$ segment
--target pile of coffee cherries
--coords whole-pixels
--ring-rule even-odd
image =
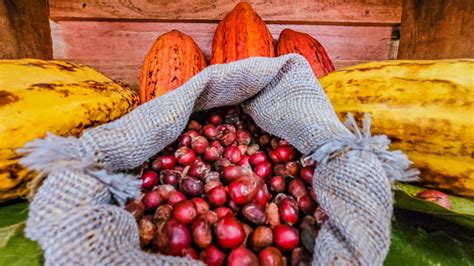
[[[317,198],[312,188],[312,182],[315,166],[306,161],[299,152],[286,141],[262,131],[237,105],[194,114],[179,139],[167,147],[143,166],[141,178],[143,196],[139,199],[130,199],[125,207],[137,220],[142,250],[168,255],[188,257],[200,260],[209,265],[305,265],[311,262],[314,241],[322,224],[327,218],[317,203]]]

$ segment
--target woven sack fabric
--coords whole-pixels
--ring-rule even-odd
[[[331,104],[305,59],[298,55],[292,54],[275,58],[252,58],[228,64],[210,66],[179,88],[140,106],[120,119],[85,131],[80,138],[63,138],[50,134],[45,138],[28,143],[20,152],[25,153],[22,163],[48,176],[31,203],[25,232],[28,237],[39,242],[44,250],[47,265],[70,265],[74,264],[103,265],[127,264],[132,265],[197,265],[201,263],[190,259],[146,253],[140,250],[137,226],[133,216],[112,202],[124,203],[127,198],[139,195],[139,181],[125,174],[124,170],[136,168],[179,137],[192,113],[217,107],[240,104],[263,130],[287,140],[301,152],[318,163],[313,185],[319,201],[329,218],[316,238],[313,265],[382,265],[390,244],[390,226],[392,210],[391,180],[412,178],[417,172],[408,169],[410,162],[401,152],[388,151],[389,140],[384,136],[370,137],[370,119],[366,119],[361,133],[351,116],[346,125],[340,122]]]

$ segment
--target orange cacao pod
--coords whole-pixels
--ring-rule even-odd
[[[254,11],[249,3],[241,2],[235,6],[233,10],[228,13],[223,20],[221,20],[216,29],[212,45],[212,55],[211,64],[215,64],[226,63],[254,56],[275,57],[273,41],[272,37],[266,25],[256,12]]]
[[[184,83],[196,74],[206,67],[206,63],[205,58],[201,50],[191,37],[176,30],[173,30],[158,37],[147,54],[142,67],[140,81],[140,101],[143,103],[175,89]]]
[[[316,77],[320,77],[325,75],[331,72],[335,71],[334,66],[327,53],[323,46],[315,39],[309,35],[305,33],[299,32],[289,29],[284,29],[280,34],[277,46],[277,52],[278,56],[290,53],[297,53],[302,55],[306,58],[310,65]]]

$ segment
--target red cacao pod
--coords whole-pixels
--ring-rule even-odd
[[[273,41],[272,37],[266,25],[256,12],[252,8],[250,4],[245,2],[241,2],[235,6],[233,10],[228,13],[223,20],[221,20],[216,29],[212,45],[212,55],[211,64],[217,64],[226,63],[255,56],[275,57]]]
[[[206,67],[206,63],[204,55],[201,50],[191,37],[176,30],[173,30],[158,37],[145,57],[141,72],[140,83],[140,102],[143,103],[175,89],[180,86],[196,74]]]
[[[300,32],[295,31],[290,29],[284,29],[280,34],[277,46],[277,54],[278,56],[290,53],[297,53],[302,55],[306,58],[310,65],[316,77],[321,77],[331,72],[335,71],[334,66],[327,53],[323,46],[315,39],[308,34]]]

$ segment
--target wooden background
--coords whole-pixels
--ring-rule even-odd
[[[54,58],[74,61],[92,65],[112,78],[129,84],[137,89],[140,69],[145,54],[159,35],[173,29],[177,29],[193,37],[209,59],[213,35],[217,24],[239,1],[227,0],[197,0],[191,1],[179,0],[175,1],[163,0],[130,0],[126,1],[106,0],[49,0],[50,22]],[[288,28],[309,33],[324,45],[337,68],[368,61],[391,59],[396,58],[398,49],[397,32],[401,19],[403,0],[254,0],[249,1],[267,24],[275,40],[284,28]]]
[[[48,19],[48,4],[47,0],[0,0],[0,59],[11,59],[27,57],[43,59],[52,59],[52,43],[50,29]]]
[[[400,44],[402,44],[399,51],[398,58],[405,59],[437,59],[460,58],[474,58],[474,0],[404,0],[403,7]]]

